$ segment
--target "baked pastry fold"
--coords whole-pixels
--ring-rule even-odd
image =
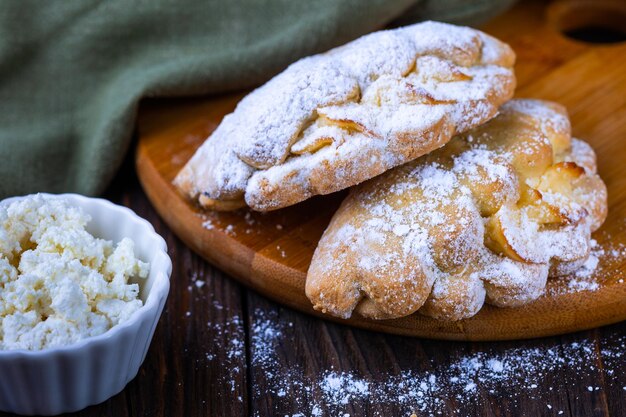
[[[403,317],[416,311],[441,320],[457,320],[474,316],[486,302],[499,307],[513,307],[528,303],[542,294],[548,277],[569,274],[581,266],[590,254],[590,234],[601,225],[607,214],[607,189],[596,172],[595,153],[585,142],[571,138],[569,121],[563,106],[536,100],[512,100],[501,107],[500,114],[489,122],[455,138],[442,148],[353,188],[334,216],[319,242],[308,271],[306,293],[316,309],[346,319],[356,310],[362,316],[378,319]]]
[[[514,54],[507,45],[477,30],[440,23],[427,22],[393,30],[376,32],[325,53],[301,59],[240,101],[233,113],[227,115],[173,181],[181,191],[204,207],[219,210],[231,210],[246,205],[257,211],[268,211],[295,204],[317,194],[326,194],[352,186],[445,145],[453,135],[477,126],[494,117],[500,105],[512,97],[515,84],[513,72]]]

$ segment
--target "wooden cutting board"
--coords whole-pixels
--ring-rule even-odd
[[[567,106],[572,120],[574,135],[589,141],[598,154],[599,172],[609,189],[609,216],[605,224],[594,236],[605,253],[593,276],[585,278],[551,280],[544,296],[529,305],[514,309],[502,309],[486,306],[473,318],[454,323],[444,323],[416,314],[396,320],[374,321],[357,317],[347,320],[323,317],[371,330],[441,339],[462,340],[497,340],[527,338],[565,333],[612,323],[626,319],[626,222],[626,43],[594,44],[567,39],[560,31],[610,22],[614,25],[626,22],[626,2],[602,1],[541,3],[524,1],[511,11],[481,28],[487,32],[509,43],[517,53],[518,97],[533,97],[557,101]],[[139,140],[136,159],[137,170],[144,189],[159,213],[177,235],[196,252],[249,287],[280,303],[311,314],[323,316],[314,311],[304,293],[306,272],[318,241],[345,193],[317,197],[293,207],[265,214],[244,210],[228,213],[204,212],[179,195],[170,183],[175,175],[227,113],[231,112],[243,93],[205,98],[150,101],[141,105],[139,121]]]

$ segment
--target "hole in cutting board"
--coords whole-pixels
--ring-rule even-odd
[[[626,41],[626,0],[582,0],[578,1],[572,0],[560,0],[551,4],[548,10],[548,20],[555,28],[565,36],[573,40],[596,44],[612,44]]]
[[[626,41],[626,32],[614,30],[614,29],[593,25],[569,30],[564,32],[564,35],[572,39],[592,43],[617,43]]]

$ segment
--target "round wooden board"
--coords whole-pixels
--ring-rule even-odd
[[[626,44],[594,45],[572,41],[562,36],[557,29],[560,14],[571,9],[575,2],[553,4],[546,10],[544,3],[524,1],[512,11],[481,28],[509,43],[517,52],[518,96],[553,100],[567,105],[572,121],[574,135],[588,140],[598,153],[599,171],[609,190],[609,218],[594,237],[606,252],[593,276],[588,278],[595,290],[576,290],[570,287],[570,279],[551,280],[544,296],[529,305],[514,309],[503,309],[486,306],[473,318],[453,323],[441,322],[416,314],[401,319],[376,321],[355,317],[349,320],[340,320],[314,311],[304,293],[306,272],[318,240],[345,193],[317,197],[293,207],[265,214],[242,210],[230,213],[204,212],[177,193],[170,181],[225,115],[231,111],[243,94],[204,98],[151,101],[142,104],[139,120],[139,140],[136,160],[139,177],[146,193],[162,217],[179,237],[196,252],[246,285],[278,302],[302,311],[363,328],[392,333],[450,340],[500,340],[528,338],[565,333],[612,323],[626,319],[625,247],[626,231]]]

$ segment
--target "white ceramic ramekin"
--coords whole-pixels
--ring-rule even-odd
[[[0,410],[27,415],[52,415],[80,410],[88,406],[102,402],[120,392],[136,375],[140,366],[144,360],[169,291],[169,282],[172,266],[163,238],[158,235],[151,224],[138,216],[131,210],[102,199],[90,198],[74,194],[57,195],[66,199],[73,205],[79,206],[93,218],[86,229],[95,236],[116,242],[125,237],[131,237],[135,243],[135,254],[141,260],[151,262],[148,279],[137,281],[140,285],[140,297],[145,304],[128,319],[101,335],[85,339],[73,345],[36,351],[18,350],[0,351]],[[1,201],[0,205],[8,204],[24,197],[14,197]]]

